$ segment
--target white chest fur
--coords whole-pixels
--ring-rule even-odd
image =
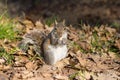
[[[67,45],[60,46],[56,46],[56,47],[52,45],[49,45],[48,48],[48,50],[45,50],[44,55],[45,61],[49,64],[53,65],[54,64],[58,61],[66,57],[67,55],[68,48],[67,50]]]
[[[49,48],[49,52],[51,52],[47,55],[53,56],[49,58],[52,58],[49,60],[52,60],[52,64],[54,64],[58,61],[66,57],[67,55],[67,50],[68,52],[67,47],[67,45],[59,46],[60,47],[55,47],[50,45]]]

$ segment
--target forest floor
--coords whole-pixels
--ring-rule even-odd
[[[68,49],[69,47],[68,55],[66,58],[58,62],[54,65],[47,65],[42,59],[42,58],[35,54],[35,53],[31,47],[26,53],[19,49],[18,46],[24,34],[29,32],[32,30],[36,29],[44,31],[46,31],[46,30],[50,32],[53,27],[52,25],[50,26],[47,25],[42,23],[41,22],[40,20],[33,23],[32,21],[28,20],[22,20],[20,21],[16,19],[15,20],[11,20],[2,16],[0,22],[0,39],[1,37],[0,44],[0,80],[4,80],[2,79],[9,80],[59,80],[108,80],[120,80],[120,34],[116,31],[117,30],[106,25],[102,25],[98,27],[94,27],[94,28],[83,24],[81,25],[81,29],[77,27],[69,26],[68,27],[69,34],[68,37]]]
[[[54,0],[48,1],[50,0],[42,0],[39,2],[37,2],[35,6],[26,11],[27,15],[26,16],[31,19],[35,21],[35,20],[42,19],[50,19],[52,16],[52,19],[56,18],[65,19],[67,24],[77,25],[83,23],[88,24],[92,26],[97,25],[97,26],[101,24],[108,24],[114,26],[112,27],[116,27],[120,26],[120,0],[115,0],[117,1],[111,0],[112,1],[106,0],[80,0],[82,1],[78,0],[69,0],[63,1],[65,0],[58,1]]]
[[[47,0],[40,0],[44,2],[41,2],[39,5],[35,4],[37,5],[24,13],[28,15],[22,16],[25,18],[23,19],[16,18],[12,19],[5,16],[8,16],[4,14],[0,16],[0,80],[120,80],[120,32],[119,34],[120,28],[120,8],[119,6],[120,2],[119,0],[113,1],[115,0],[108,1],[110,0],[93,0],[93,2],[90,1],[92,0],[81,0],[81,2],[78,1],[80,0],[71,0],[64,2],[63,4],[64,0],[61,0],[58,4],[58,1],[54,0],[53,4],[49,4],[45,1],[49,1]],[[68,27],[68,48],[69,48],[68,52],[68,56],[55,64],[56,65],[47,65],[42,58],[35,54],[35,53],[31,47],[26,53],[19,49],[18,46],[24,35],[24,34],[29,32],[32,30],[36,29],[50,32],[51,31],[53,27],[52,25],[55,19],[57,19],[58,18],[65,19],[67,24],[73,24],[69,26]],[[13,12],[12,15],[14,15]],[[45,3],[44,5],[42,4]]]

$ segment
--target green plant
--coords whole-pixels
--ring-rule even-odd
[[[0,15],[0,39],[7,39],[11,40],[15,39],[15,38],[17,34],[14,30],[13,28],[15,27],[14,22],[14,21],[8,18],[5,13],[2,15]]]
[[[6,60],[6,64],[12,64],[14,59],[14,56],[11,54],[6,52],[4,48],[1,46],[0,47],[0,57],[4,58]]]
[[[49,26],[56,21],[54,20],[57,20],[57,17],[54,16],[54,17],[47,18],[45,21],[45,23]]]
[[[109,50],[110,52],[114,52],[116,56],[116,57],[120,57],[120,52],[119,48],[113,45],[114,46],[110,46]]]
[[[115,22],[111,24],[111,26],[116,28],[119,29],[120,29],[120,24],[116,22]]]
[[[70,75],[69,78],[70,80],[74,80],[75,79],[76,80],[77,75],[78,76],[80,80],[86,80],[85,75],[85,71],[78,71],[75,73]]]

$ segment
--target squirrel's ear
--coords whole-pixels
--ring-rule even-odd
[[[62,23],[65,24],[65,18]]]
[[[58,23],[56,19],[55,21],[55,25],[59,24]]]

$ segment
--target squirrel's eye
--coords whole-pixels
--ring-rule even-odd
[[[54,29],[55,30],[57,30],[56,26]]]

